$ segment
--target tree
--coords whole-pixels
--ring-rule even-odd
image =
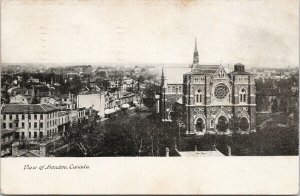
[[[140,83],[144,83],[145,77],[143,75],[139,75],[138,80]]]
[[[110,84],[109,80],[103,80],[103,84],[102,82],[103,86],[103,88],[106,90],[109,88]]]
[[[1,104],[6,103],[4,104],[8,104],[10,101],[10,97],[7,92],[8,91],[6,91],[2,93],[1,100]]]
[[[62,93],[67,93],[71,92],[71,93],[76,95],[79,94],[80,91],[83,85],[82,84],[79,76],[75,75],[72,79],[73,80],[68,81],[61,87]]]
[[[102,70],[100,71],[96,74],[103,78],[106,78],[107,76],[106,71]]]

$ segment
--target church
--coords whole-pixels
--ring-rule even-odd
[[[199,56],[197,48],[197,42],[195,42],[195,48],[193,58],[193,64],[188,67],[163,67],[161,78],[161,94],[159,97],[158,104],[159,112],[163,121],[172,121],[176,120],[178,125],[189,134],[203,135],[207,133],[210,134],[231,134],[232,132],[247,133],[256,131],[256,93],[254,76],[245,71],[245,66],[240,63],[235,64],[231,72],[229,66],[215,65],[205,65],[199,64]]]

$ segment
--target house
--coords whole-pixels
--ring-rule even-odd
[[[10,99],[10,103],[13,104],[31,104],[32,102],[32,96],[28,95],[27,95],[17,94],[19,95],[11,96]]]
[[[127,78],[123,80],[122,86],[122,90],[127,90],[131,88],[135,87],[135,83],[133,79],[129,79]]]
[[[114,89],[118,88],[119,84],[119,81],[115,80],[116,81],[112,80],[109,80],[109,87],[110,89]]]
[[[56,105],[60,104],[60,100],[57,96],[53,95],[49,96],[43,97],[40,97],[40,104],[49,104]]]

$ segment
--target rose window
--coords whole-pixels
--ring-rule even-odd
[[[224,85],[219,85],[215,88],[214,95],[217,99],[223,99],[227,96],[228,92],[228,88]]]

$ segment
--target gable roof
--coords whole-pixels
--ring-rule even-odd
[[[214,74],[214,78],[216,78],[225,79],[225,78],[229,80],[230,80],[229,76],[225,69],[221,64]],[[219,76],[219,74],[222,70],[224,75],[223,77],[221,76]]]
[[[213,74],[217,71],[220,66],[221,65],[198,65],[194,66],[194,72],[206,74]]]

